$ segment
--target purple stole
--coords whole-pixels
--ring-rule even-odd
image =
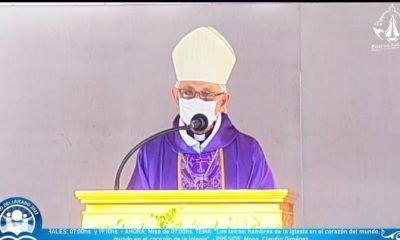
[[[221,189],[225,189],[224,162],[223,149],[219,149],[210,152],[200,153],[178,153],[178,189],[185,190],[195,190],[199,189],[204,190]]]

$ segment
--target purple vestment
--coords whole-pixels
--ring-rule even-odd
[[[258,142],[253,138],[238,131],[232,124],[227,114],[222,113],[222,121],[219,130],[203,151],[202,153],[198,153],[191,147],[186,144],[179,133],[175,132],[162,136],[151,141],[142,147],[138,154],[138,158],[136,166],[127,189],[132,190],[161,190],[194,189],[271,189],[275,188],[275,183],[274,176],[265,156]],[[179,114],[172,123],[175,128],[179,125]]]

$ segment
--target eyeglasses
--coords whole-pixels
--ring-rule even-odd
[[[224,94],[224,92],[216,93],[208,91],[202,91],[198,92],[191,88],[186,88],[188,89],[178,89],[180,96],[181,97],[185,99],[191,99],[196,97],[198,93],[200,99],[204,100],[205,101],[212,101],[216,99],[216,97]]]

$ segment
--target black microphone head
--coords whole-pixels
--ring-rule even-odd
[[[199,113],[195,115],[194,115],[191,120],[191,124],[190,124],[192,129],[196,131],[202,131],[206,129],[208,125],[208,120],[206,116],[203,114]]]

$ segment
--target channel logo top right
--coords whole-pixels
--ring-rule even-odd
[[[371,51],[375,51],[393,49],[400,48],[400,44],[399,40],[400,34],[399,35],[398,25],[400,28],[400,14],[395,7],[393,3],[380,17],[378,21],[373,25],[373,30],[375,34],[381,41],[385,41],[385,43],[383,44],[371,45]]]

